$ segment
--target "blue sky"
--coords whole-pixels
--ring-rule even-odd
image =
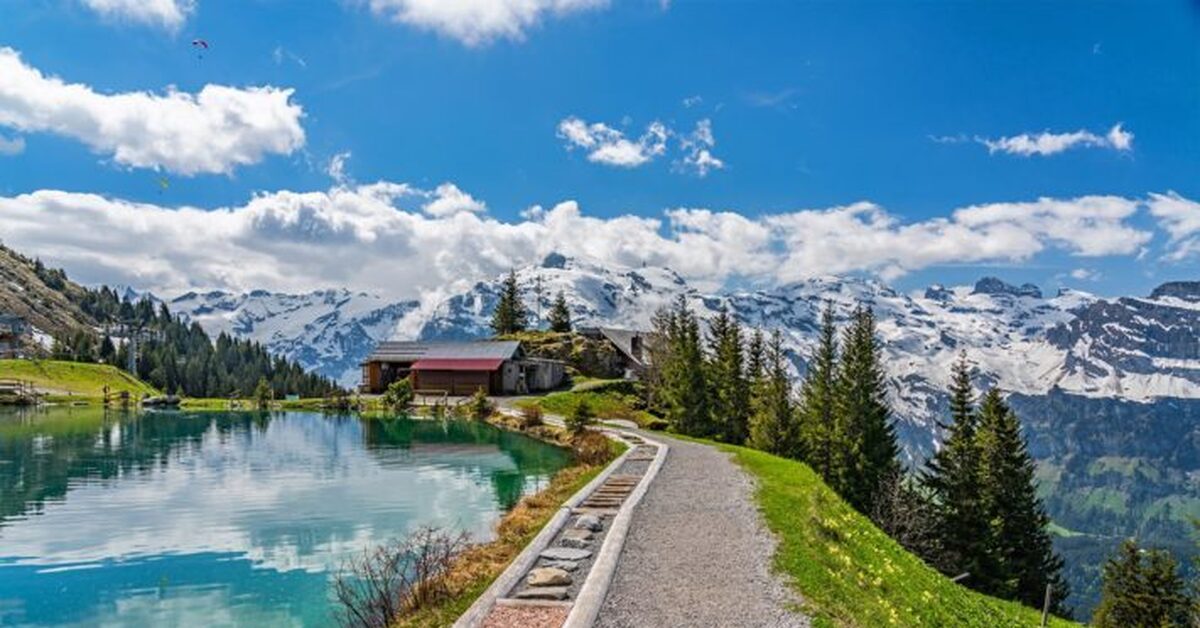
[[[191,98],[210,84],[240,90],[294,90],[261,105],[263,120],[232,129],[183,123],[157,132],[103,127],[123,104],[110,98],[82,117],[54,86],[0,83],[0,239],[61,264],[88,281],[114,281],[163,290],[196,287],[302,289],[337,284],[408,294],[451,279],[473,279],[542,253],[555,228],[514,236],[506,226],[549,220],[528,208],[574,201],[584,222],[558,221],[560,229],[608,234],[563,247],[615,263],[669,263],[699,282],[773,284],[824,272],[877,274],[903,288],[972,281],[983,274],[1110,294],[1145,292],[1164,279],[1197,278],[1200,226],[1200,5],[1186,1],[1113,3],[699,2],[536,0],[528,13],[481,10],[479,0],[430,0],[261,1],[110,0],[4,0],[0,2],[0,48],[9,48],[11,64],[109,96],[143,92],[161,100],[171,88]],[[176,234],[180,208],[245,214],[205,239],[225,236],[229,243],[184,253],[141,245]],[[386,285],[316,266],[313,255],[343,265],[384,255],[429,257],[423,272]],[[833,246],[813,240],[841,223],[810,223],[856,202],[873,204],[841,218],[869,224],[860,239]],[[994,205],[1004,225],[943,225],[959,208]],[[97,221],[88,237],[61,233],[64,225]],[[421,209],[450,191],[450,211]],[[408,187],[384,193],[361,189],[379,181]],[[223,164],[229,145],[244,149],[245,159]],[[680,208],[709,211],[671,220],[663,213]],[[648,231],[635,245],[620,240],[629,230]],[[704,173],[694,163],[699,150],[713,160]],[[330,162],[344,153],[341,175],[330,175]],[[380,204],[408,214],[397,224]],[[684,222],[698,242],[674,234]],[[663,223],[620,222],[631,215]]]

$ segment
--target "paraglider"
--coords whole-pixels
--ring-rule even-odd
[[[165,190],[169,189],[170,183],[169,179],[165,177],[159,177],[158,182],[160,189],[159,193],[162,194]]]
[[[197,58],[202,59],[204,58],[203,52],[209,50],[209,44],[206,40],[197,38],[192,40],[191,44],[193,48],[198,51]]]

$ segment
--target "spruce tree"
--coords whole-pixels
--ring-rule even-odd
[[[982,499],[980,460],[976,437],[978,420],[971,376],[971,365],[963,354],[953,365],[950,393],[950,422],[938,422],[943,435],[942,447],[926,462],[923,481],[937,507],[939,535],[943,544],[945,564],[936,566],[951,575],[970,573],[969,583],[975,586],[995,571],[989,556],[989,525]]]
[[[551,331],[561,333],[567,333],[572,330],[572,326],[569,309],[566,300],[561,289],[557,294],[554,302],[548,314],[548,318]]]
[[[659,324],[665,326],[665,362],[660,365],[661,396],[668,422],[674,430],[687,435],[706,436],[711,434],[711,420],[703,352],[698,321],[687,305],[685,297],[681,295],[668,314],[662,316]]]
[[[726,442],[740,444],[745,442],[748,432],[750,392],[744,370],[742,331],[740,324],[722,307],[710,323],[708,345],[710,358],[707,377],[710,388],[711,413],[716,435]]]
[[[494,334],[498,336],[524,331],[527,324],[528,313],[521,299],[515,271],[511,271],[503,283],[498,301],[494,310],[491,323]]]
[[[810,359],[801,391],[799,406],[797,412],[806,462],[828,482],[835,476],[839,463],[834,459],[837,452],[835,441],[840,430],[836,422],[837,415],[835,404],[838,344],[832,305],[828,302],[822,316],[822,324],[818,345]]]
[[[860,306],[855,312],[852,325],[845,333],[844,346],[837,382],[837,422],[842,428],[837,440],[839,449],[846,463],[840,471],[842,477],[835,484],[848,503],[861,512],[868,513],[872,511],[877,493],[882,489],[884,480],[899,469],[898,455],[899,449],[886,402],[884,376],[880,361],[880,349],[875,334],[875,320],[871,309]]]
[[[746,353],[746,378],[751,386],[755,385],[763,376],[765,369],[765,341],[761,329],[756,328],[751,335]]]
[[[982,484],[981,496],[990,526],[990,549],[988,553],[997,565],[997,571],[981,585],[992,587],[990,593],[1036,607],[1043,603],[1046,586],[1052,585],[1052,613],[1064,614],[1063,602],[1069,591],[1062,577],[1063,561],[1054,552],[1048,527],[1050,520],[1036,491],[1035,465],[1020,431],[1019,420],[1002,399],[997,389],[993,388],[985,394],[979,406],[978,444]]]
[[[749,443],[752,447],[781,456],[794,456],[798,439],[795,421],[794,405],[791,396],[791,384],[786,367],[786,361],[780,332],[776,330],[773,334],[765,355],[765,370],[753,393],[753,412],[750,418],[749,431]]]
[[[1183,580],[1179,573],[1176,561],[1165,550],[1142,550],[1134,540],[1126,540],[1104,566],[1101,599],[1093,615],[1092,624],[1098,628],[1155,628],[1188,626],[1190,605]]]

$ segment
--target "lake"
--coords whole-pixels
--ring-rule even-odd
[[[553,473],[571,462],[563,450],[477,422],[375,419],[296,412],[172,412],[118,413],[96,408],[57,408],[19,413],[0,409],[0,626],[322,626],[331,624],[330,580],[348,556],[427,524],[469,531],[476,539],[489,539],[494,522],[523,495],[544,487]]]

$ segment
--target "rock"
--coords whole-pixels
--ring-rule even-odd
[[[598,531],[602,529],[603,525],[600,519],[593,515],[581,515],[576,520],[573,527],[577,529],[584,529],[594,531]]]
[[[576,538],[565,537],[560,540],[561,547],[583,549],[589,547],[590,543],[589,541]]]
[[[533,587],[521,589],[514,594],[514,598],[521,599],[548,600],[562,600],[567,598],[568,590],[566,586],[551,586],[549,587]]]
[[[579,561],[590,557],[592,554],[591,550],[561,547],[553,547],[543,550],[540,554],[541,557],[551,560],[556,560]]]
[[[526,583],[531,587],[544,587],[569,585],[572,581],[571,575],[564,570],[552,567],[539,567],[531,570],[527,576]]]
[[[587,548],[594,536],[590,530],[584,529],[569,529],[563,533],[560,543],[562,546],[572,548]]]
[[[578,562],[562,560],[549,560],[544,563],[543,566],[553,568],[560,569],[565,571],[572,572],[579,568]]]

